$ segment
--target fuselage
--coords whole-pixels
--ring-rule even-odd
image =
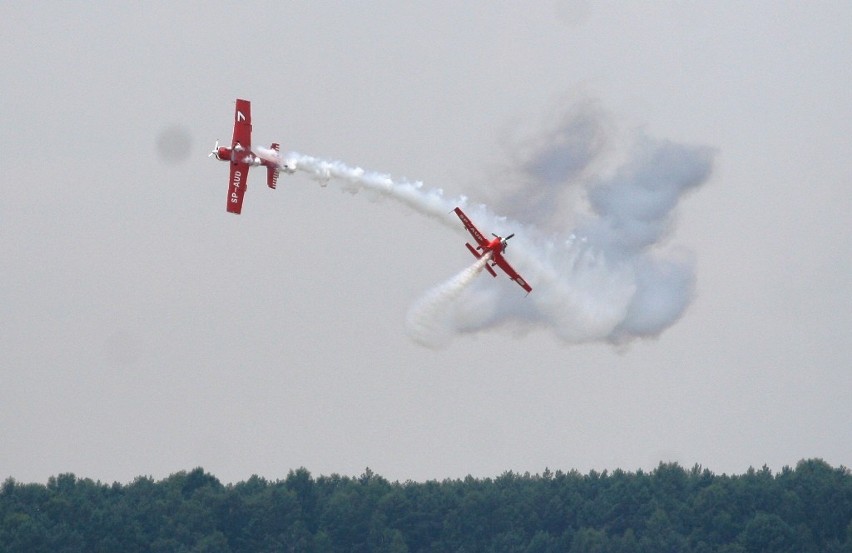
[[[485,248],[485,249],[494,253],[502,253],[502,242],[500,238],[494,238],[493,240],[489,241]]]
[[[278,168],[275,162],[261,158],[253,153],[239,148],[235,149],[222,146],[215,150],[215,157],[220,160],[229,162],[242,163],[253,166],[264,166]]]
[[[507,239],[504,239],[500,237],[495,237],[494,239],[489,241],[484,247],[483,249],[488,252],[492,252],[492,259],[501,256],[505,249]]]

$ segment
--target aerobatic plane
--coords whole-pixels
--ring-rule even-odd
[[[495,238],[490,240],[484,237],[481,233],[459,207],[456,207],[454,211],[462,221],[465,227],[470,233],[478,244],[476,248],[467,243],[466,246],[475,257],[479,259],[485,255],[489,255],[490,259],[486,262],[485,267],[494,277],[498,276],[492,267],[497,266],[505,272],[509,278],[517,283],[528,293],[532,290],[528,283],[516,272],[503,256],[506,249],[508,240],[514,236],[514,233],[504,238],[492,233]]]
[[[281,164],[277,156],[279,149],[279,143],[272,143],[270,147],[272,151],[264,152],[260,150],[261,156],[251,151],[251,134],[252,130],[250,101],[237,98],[235,111],[233,136],[230,148],[224,146],[220,147],[218,139],[213,150],[208,157],[230,162],[230,173],[227,206],[227,211],[231,213],[240,214],[246,189],[249,170],[252,166],[265,166],[267,170],[267,185],[272,189],[276,188],[279,171],[283,170],[291,174],[294,170],[285,164]]]

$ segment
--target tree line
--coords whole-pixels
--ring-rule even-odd
[[[179,472],[159,481],[143,476],[128,484],[106,484],[68,474],[51,477],[46,484],[20,483],[9,477],[0,487],[0,551],[5,552],[394,552],[474,552],[753,553],[852,553],[852,472],[844,467],[834,468],[820,459],[804,460],[775,474],[765,467],[738,475],[717,475],[697,465],[688,470],[675,463],[661,463],[654,471],[550,472],[532,475],[507,472],[495,478],[472,478],[421,482],[391,482],[367,469],[359,478],[335,475],[314,477],[304,468],[290,471],[285,479],[272,481],[254,475],[244,482],[225,485],[201,468]]]

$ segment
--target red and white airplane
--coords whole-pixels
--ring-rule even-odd
[[[250,167],[255,166],[265,166],[267,170],[267,184],[272,190],[276,188],[279,171],[283,169],[285,172],[292,173],[293,169],[280,163],[275,157],[279,149],[279,143],[272,143],[270,147],[273,151],[263,157],[251,152],[251,134],[252,130],[250,101],[237,98],[236,103],[232,143],[230,148],[224,146],[220,147],[218,140],[209,156],[224,161],[230,162],[230,174],[227,204],[227,211],[231,213],[240,214],[244,196],[247,186],[247,179]]]
[[[497,266],[503,270],[509,278],[517,283],[528,293],[532,290],[528,283],[519,275],[505,259],[503,255],[507,247],[507,241],[514,236],[514,233],[504,238],[492,233],[495,238],[491,240],[485,238],[482,234],[473,224],[460,208],[456,207],[454,211],[462,221],[465,227],[470,233],[476,241],[478,245],[476,249],[468,243],[465,243],[467,247],[475,257],[479,259],[485,255],[491,255],[489,260],[484,267],[495,277],[497,276],[492,266]],[[480,254],[477,250],[481,250]]]

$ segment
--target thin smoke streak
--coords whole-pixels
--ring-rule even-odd
[[[383,196],[391,198],[420,213],[443,222],[448,226],[453,226],[454,217],[449,216],[449,212],[457,206],[467,205],[467,198],[461,197],[454,199],[445,198],[442,190],[424,188],[423,182],[394,181],[389,175],[365,170],[359,167],[350,167],[339,161],[331,161],[290,152],[284,159],[288,166],[307,173],[315,180],[324,186],[332,180],[338,182],[341,189],[352,194],[356,194],[364,190],[368,190]]]

